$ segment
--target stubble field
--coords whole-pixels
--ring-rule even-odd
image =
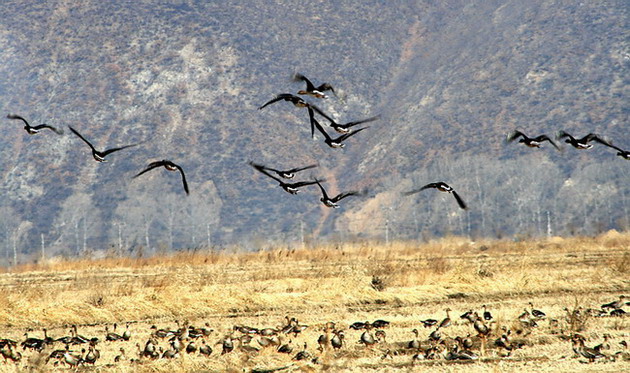
[[[630,369],[630,352],[619,343],[630,340],[629,317],[595,316],[601,305],[618,300],[620,295],[630,295],[630,234],[612,231],[597,237],[557,238],[526,241],[472,241],[462,238],[448,238],[428,243],[395,243],[388,246],[367,243],[343,244],[295,250],[275,249],[254,253],[204,252],[188,253],[144,259],[111,258],[94,261],[61,261],[17,268],[0,275],[0,339],[8,338],[18,342],[11,350],[22,355],[21,361],[0,361],[0,371],[65,371],[74,370],[102,372],[329,371],[400,371],[499,372],[527,370],[533,372],[618,372]],[[52,341],[70,335],[73,323],[81,336],[100,339],[95,347],[101,354],[95,363],[69,367],[62,358],[45,360],[56,349],[65,349],[65,342],[44,343],[40,352],[19,346],[28,337],[43,338],[44,327]],[[184,333],[179,339],[184,347],[193,341],[197,347],[206,344],[214,349],[210,356],[181,351],[175,359],[140,357],[155,325],[157,329],[176,330],[180,327],[205,327],[213,331],[195,340],[192,333]],[[578,333],[590,348],[603,342],[607,333],[609,348],[601,349],[605,357],[592,362],[574,353],[571,337]],[[282,329],[292,317],[299,332],[268,336],[273,345],[262,348],[263,336],[235,330],[234,326]],[[469,309],[481,313],[484,304],[494,320],[484,322],[491,331],[482,339],[471,323],[459,317]],[[472,337],[471,351],[479,357],[474,360],[446,360],[449,351],[453,350],[455,336]],[[436,327],[425,328],[419,320],[434,319],[442,322],[449,307],[451,326],[439,328],[440,341],[428,339]],[[128,322],[131,335],[128,341],[106,341],[106,325],[111,333],[115,321],[120,335]],[[390,325],[366,330],[348,329],[353,322],[388,320]],[[538,326],[518,320],[524,309],[531,313],[529,302],[547,315],[543,318],[530,317]],[[358,342],[364,332],[374,336],[380,329],[386,335],[370,346]],[[154,338],[157,353],[173,350],[167,338]],[[337,350],[329,342],[336,332],[344,331],[343,345]],[[290,355],[277,352],[276,339],[293,347]],[[495,340],[506,333],[511,349],[496,347]],[[222,355],[222,340],[233,339],[234,351]],[[407,349],[408,342],[416,338],[411,330],[417,329],[420,348]],[[305,346],[311,357],[304,360],[293,359]],[[86,343],[67,346],[77,353],[90,348]],[[326,334],[327,345],[318,351],[318,336]],[[413,358],[414,354],[429,355],[432,348],[434,358]],[[125,350],[119,362],[113,360]]]

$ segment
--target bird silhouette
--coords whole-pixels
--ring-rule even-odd
[[[323,93],[326,91],[330,91],[336,94],[332,86],[328,83],[324,83],[317,87],[315,87],[313,83],[307,78],[303,74],[297,73],[293,77],[294,81],[304,81],[306,84],[306,89],[298,91],[298,94],[303,95],[309,95],[318,98],[329,98]]]
[[[547,141],[553,145],[557,150],[561,150],[554,141],[546,135],[542,135],[532,138],[531,138],[516,129],[515,131],[508,135],[507,141],[512,142],[521,136],[519,143],[524,143],[526,146],[534,148],[540,148],[540,146],[543,141]]]
[[[332,208],[339,208],[338,202],[347,197],[354,196],[364,195],[365,192],[354,191],[343,193],[341,193],[334,197],[329,197],[326,191],[321,184],[319,180],[315,180],[320,189],[322,193],[322,198],[319,200],[326,206]]]
[[[132,178],[136,178],[147,172],[151,170],[159,167],[163,167],[170,171],[179,171],[182,177],[182,181],[184,189],[187,195],[189,194],[189,190],[184,171],[180,166],[176,164],[169,160],[162,160],[160,161],[152,162],[142,171]]]
[[[310,185],[316,184],[318,180],[310,181],[304,181],[293,183],[286,183],[281,179],[274,176],[267,171],[267,167],[263,165],[254,163],[250,161],[249,164],[257,170],[267,176],[273,179],[278,182],[280,187],[281,187],[287,192],[291,194],[296,194],[299,192],[299,188]]]
[[[31,135],[39,133],[43,129],[49,129],[58,134],[58,135],[62,135],[64,133],[63,130],[46,124],[42,124],[35,126],[31,126],[26,119],[18,115],[12,114],[8,114],[6,118],[16,120],[21,120],[25,124],[24,128],[27,132],[27,133]]]
[[[460,196],[456,193],[452,187],[443,182],[437,182],[435,183],[430,183],[418,189],[414,190],[404,193],[406,195],[411,195],[430,188],[434,188],[438,190],[443,192],[447,192],[452,194],[456,200],[461,209],[467,209],[467,206]]]
[[[108,149],[104,151],[100,151],[96,150],[94,146],[76,130],[70,126],[68,126],[71,131],[88,145],[91,149],[93,158],[99,162],[106,162],[105,157],[110,154],[127,148],[133,147],[139,144],[134,144]]]

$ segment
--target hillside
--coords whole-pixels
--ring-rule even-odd
[[[606,228],[628,228],[629,163],[601,146],[579,154],[572,147],[559,154],[549,146],[537,151],[504,142],[505,134],[517,126],[526,132],[555,134],[561,128],[579,135],[596,131],[628,149],[628,16],[623,1],[576,5],[559,2],[451,2],[447,6],[427,0],[396,6],[375,1],[337,4],[319,1],[292,6],[279,2],[246,1],[239,4],[209,4],[201,0],[159,5],[141,2],[127,6],[88,1],[79,6],[60,1],[44,4],[21,2],[0,5],[0,109],[3,115],[16,112],[36,124],[71,125],[103,148],[141,142],[140,146],[112,155],[108,163],[97,164],[90,156],[88,148],[70,133],[27,135],[16,122],[2,119],[6,134],[0,140],[0,243],[24,256],[39,251],[41,240],[48,253],[79,254],[87,250],[114,248],[138,252],[231,244],[256,248],[275,242],[291,243],[326,239],[381,238],[422,238],[450,233],[484,236],[592,233]],[[296,70],[318,82],[331,82],[340,95],[316,104],[342,122],[379,114],[383,117],[342,149],[328,149],[319,138],[311,140],[305,111],[280,102],[261,111],[256,108],[280,92],[295,92],[303,86],[289,79]],[[246,164],[250,160],[282,168],[318,162],[321,167],[303,175],[325,177],[331,192],[369,188],[369,197],[345,200],[340,210],[329,210],[319,204],[316,187],[292,197]],[[417,185],[442,179],[454,186],[472,207],[468,212],[459,211],[449,196],[427,192],[405,200],[399,194]],[[151,161],[169,158],[184,167],[193,193],[185,198],[178,175],[157,170],[138,179],[131,178]]]

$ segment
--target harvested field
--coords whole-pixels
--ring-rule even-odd
[[[78,370],[103,372],[254,371],[349,371],[524,371],[620,372],[629,369],[629,351],[618,343],[630,340],[629,317],[594,314],[602,304],[618,300],[620,294],[630,295],[630,233],[609,232],[598,237],[556,238],[528,241],[475,241],[454,237],[424,244],[396,243],[391,245],[351,244],[295,250],[278,249],[251,253],[202,252],[144,259],[112,258],[95,261],[61,261],[17,268],[0,275],[1,337],[16,340],[22,359],[16,363],[9,360],[0,364],[1,371],[66,371],[73,369],[55,359],[45,363],[52,350],[65,348],[63,342],[47,343],[41,353],[20,347],[28,330],[28,337],[43,338],[43,327],[52,338],[70,335],[70,326],[75,324],[80,335],[99,338],[100,358],[92,365],[79,365]],[[195,340],[198,348],[204,338],[214,351],[209,357],[183,351],[174,359],[139,358],[137,343],[142,349],[150,336],[152,324],[159,329],[177,330],[177,323],[201,328],[207,322],[213,333]],[[235,325],[279,329],[287,325],[286,317],[298,320],[293,324],[309,326],[298,333],[280,334],[294,348],[291,354],[279,354],[274,347],[260,347],[258,334],[247,344],[261,350],[253,353],[236,341],[234,351],[221,356],[221,341],[230,336],[236,340],[245,333],[233,330]],[[364,330],[348,329],[353,322],[388,320],[382,340],[368,347],[358,342]],[[445,358],[454,337],[471,335],[474,353],[479,357],[475,361],[449,360]],[[589,348],[601,343],[607,333],[609,348],[601,351],[606,356],[593,362],[575,355],[571,338],[578,332]],[[480,338],[472,323],[459,317],[469,309],[481,313],[484,304],[493,316],[488,337]],[[330,320],[344,333],[344,346],[335,351],[329,346],[318,352],[318,338]],[[436,327],[424,328],[419,320],[446,318],[445,308],[450,308],[451,325],[440,329],[442,343],[428,341]],[[435,359],[412,360],[419,350],[406,348],[417,328],[422,351],[441,344]],[[131,338],[127,341],[105,341],[105,325],[112,331],[115,322],[121,335],[128,321]],[[525,310],[531,312],[530,302],[547,317],[535,319],[536,328],[518,318]],[[496,347],[495,340],[508,332],[514,349]],[[301,361],[291,360],[306,345],[311,358]],[[165,351],[171,348],[167,339],[157,339],[157,348]],[[79,354],[88,344],[68,346]],[[119,363],[113,362],[122,347],[126,353]],[[193,338],[184,336],[180,341],[186,346]],[[379,327],[366,331],[373,336]],[[327,329],[329,340],[334,329]]]

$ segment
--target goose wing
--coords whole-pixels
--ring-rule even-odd
[[[336,94],[332,85],[328,83],[324,83],[322,84],[315,89],[321,92],[323,92],[329,90],[335,94],[336,96]]]
[[[92,150],[96,151],[96,150],[92,144],[77,131],[73,128],[70,126],[67,127],[77,136],[89,146]]]
[[[617,147],[612,146],[609,142],[603,139],[599,136],[595,134],[590,134],[586,136],[587,142],[593,141],[609,147],[615,148]]]
[[[342,142],[349,138],[350,137],[370,127],[368,126],[369,127],[364,127],[351,132],[343,135],[338,138],[337,141]]]
[[[296,168],[294,168],[283,172],[288,173],[294,173],[305,170],[313,168],[318,167],[318,164],[314,164],[306,166],[302,167]]]
[[[341,124],[337,125],[337,127],[344,128],[350,128],[359,124],[370,122],[380,119],[381,116],[379,115],[373,117],[357,121],[347,122],[349,123]]]
[[[281,100],[290,101],[294,103],[296,102],[303,101],[302,99],[298,97],[291,94],[285,93],[281,94],[279,94],[271,100],[259,107],[259,111],[269,105]]]
[[[114,152],[128,148],[133,147],[139,145],[137,144],[130,144],[132,145],[127,145],[125,146],[108,149],[104,151],[101,153],[103,157]]]
[[[332,198],[331,201],[335,203],[347,197],[358,195],[359,195],[362,193],[358,191],[352,191],[350,192],[342,193]]]
[[[575,138],[571,135],[563,130],[562,130],[558,133],[557,138],[560,139],[568,137],[571,140],[575,141]]]
[[[433,188],[438,188],[438,183],[431,183],[427,184],[418,189],[417,189],[404,193],[404,195],[411,195],[422,191],[426,189]]]
[[[249,164],[257,170],[267,176],[275,180],[280,183],[284,183],[283,182],[282,180],[267,172],[266,167],[263,165],[257,164],[253,162],[250,161]]]
[[[308,106],[310,107],[321,116],[325,118],[332,124],[337,125],[337,124],[331,117],[326,114],[319,108],[315,105],[312,105],[312,104]]]
[[[46,124],[42,124],[37,126],[31,127],[34,128],[36,130],[45,129],[43,128],[49,129],[58,134],[61,135],[65,132],[64,131],[55,127]]]
[[[293,78],[295,82],[296,81],[304,81],[306,84],[306,91],[307,91],[311,92],[315,90],[315,88],[313,84],[310,80],[300,73],[296,73]]]
[[[517,130],[514,130],[514,131],[509,134],[508,133],[507,140],[508,142],[512,142],[516,139],[521,136],[525,139],[528,137],[521,132]]]
[[[550,138],[546,135],[541,135],[535,138],[534,137],[534,141],[540,142],[547,141],[553,145],[557,150],[561,150],[555,142]]]
[[[460,196],[454,191],[452,191],[452,193],[455,198],[457,202],[460,207],[461,208],[465,210],[467,209],[467,205],[466,204]]]
[[[187,195],[189,195],[189,189],[188,185],[184,171],[182,167],[172,162],[169,162],[171,166],[177,168],[180,173],[182,177],[182,181],[184,189]]]
[[[313,180],[314,181],[305,181],[288,184],[292,187],[297,188],[305,186],[317,184],[317,181]]]
[[[321,181],[316,179],[315,181],[316,183],[319,187],[322,193],[324,199],[328,200],[329,198],[325,190],[321,184],[320,182]]]
[[[166,159],[161,161],[156,161],[149,164],[146,168],[132,178],[136,178],[149,171],[158,167],[162,167],[166,165],[167,163]]]
[[[317,128],[328,141],[332,141],[332,139],[327,133],[321,125],[315,118],[314,116],[311,116],[310,121],[311,119],[311,125],[312,129],[313,127]],[[309,114],[313,113],[312,112],[310,106],[309,109]]]

